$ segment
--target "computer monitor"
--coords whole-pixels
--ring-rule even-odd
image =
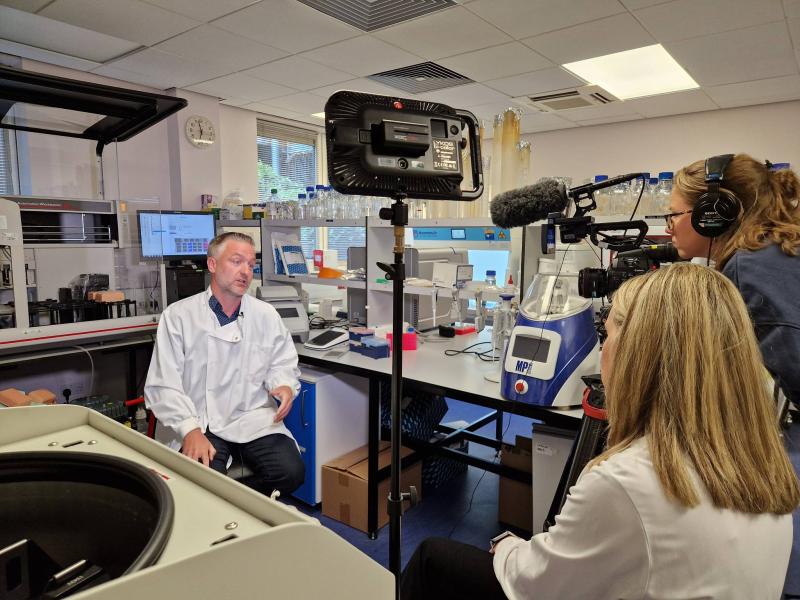
[[[142,258],[149,259],[180,260],[196,260],[206,258],[208,245],[215,236],[215,221],[213,213],[194,211],[152,211],[142,210],[137,212]]]

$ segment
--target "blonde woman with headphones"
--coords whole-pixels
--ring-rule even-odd
[[[789,169],[771,171],[769,162],[760,162],[745,154],[717,156],[695,162],[676,173],[667,221],[667,231],[682,258],[709,257],[741,292],[749,309],[766,367],[789,399],[800,407],[800,205],[800,179]]]
[[[409,563],[401,583],[401,599],[500,598],[537,600],[695,598],[735,600],[774,599],[781,596],[792,545],[792,512],[800,503],[798,480],[781,442],[770,396],[761,381],[761,356],[743,299],[730,280],[714,270],[690,263],[680,263],[629,280],[616,291],[606,324],[608,336],[602,351],[601,373],[606,392],[609,427],[608,449],[586,467],[551,529],[526,541],[510,534],[498,537],[491,553],[451,540],[434,539],[423,542]]]

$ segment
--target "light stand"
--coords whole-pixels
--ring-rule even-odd
[[[327,164],[329,180],[338,193],[391,197],[395,204],[380,211],[380,218],[391,222],[394,228],[394,261],[392,265],[376,263],[393,283],[393,344],[391,386],[391,482],[387,508],[390,519],[390,570],[395,576],[397,593],[401,568],[400,549],[401,521],[404,499],[416,503],[417,494],[413,486],[407,494],[400,491],[403,314],[405,273],[403,264],[405,228],[408,224],[408,207],[403,202],[408,198],[472,201],[483,193],[479,122],[472,113],[432,102],[342,90],[332,95],[325,104]],[[472,186],[466,190],[462,185],[467,165],[471,174]],[[462,160],[461,152],[469,147],[469,158]]]
[[[394,261],[392,265],[378,263],[379,267],[387,273],[387,278],[393,282],[392,341],[391,412],[391,456],[390,489],[388,500],[388,511],[390,522],[390,546],[389,569],[395,576],[396,597],[399,597],[399,588],[401,569],[401,522],[404,500],[410,500],[412,508],[417,502],[417,489],[411,485],[408,492],[400,492],[401,458],[401,440],[402,362],[404,287],[405,273],[403,260],[405,239],[405,227],[408,223],[408,206],[402,202],[407,198],[406,194],[398,193],[393,197],[395,201],[391,208],[382,208],[379,213],[380,218],[391,222],[394,227]]]

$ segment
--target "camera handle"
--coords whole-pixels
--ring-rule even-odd
[[[591,223],[589,226],[589,236],[592,243],[598,247],[620,252],[637,249],[643,244],[646,235],[648,231],[648,226],[644,220],[637,220],[635,221],[623,221],[600,223]],[[609,235],[604,232],[619,231],[624,231],[624,235]],[[638,231],[635,236],[625,235],[631,229]]]

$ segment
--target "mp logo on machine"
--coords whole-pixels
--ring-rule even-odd
[[[522,373],[526,373],[530,366],[530,362],[528,361],[522,360],[518,360],[515,368],[516,372]]]

